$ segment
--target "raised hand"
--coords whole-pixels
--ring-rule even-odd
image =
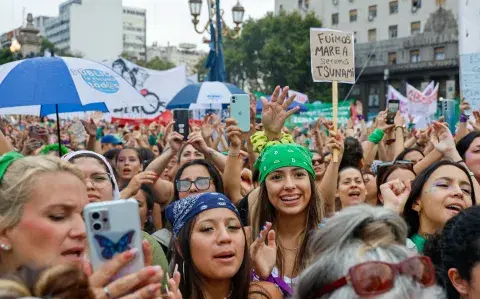
[[[473,111],[473,116],[475,120],[475,122],[474,122],[471,120],[469,120],[469,124],[473,127],[476,132],[480,131],[480,111],[476,110],[478,111]]]
[[[212,137],[213,136],[214,128],[212,124],[213,115],[206,115],[204,118],[204,119],[202,122],[201,132],[204,139],[207,139]]]
[[[173,131],[169,133],[167,137],[167,141],[170,146],[170,149],[175,153],[177,153],[180,149],[182,145],[184,140],[183,135],[179,134],[178,132]]]
[[[453,137],[450,131],[446,125],[442,123],[437,122],[433,122],[433,133],[430,138],[430,142],[434,145],[435,149],[440,152],[447,157],[452,151],[456,151],[455,142]]]
[[[411,191],[411,185],[410,181],[403,182],[398,179],[391,181],[386,183],[380,186],[381,196],[381,200],[386,208],[390,208],[398,213],[402,213],[406,202],[408,198]]]
[[[201,132],[197,132],[199,131],[191,133],[190,132],[187,143],[192,145],[195,149],[204,154],[205,154],[208,152],[209,148],[204,139],[202,136]]]
[[[81,122],[83,125],[85,130],[89,136],[94,137],[97,135],[97,126],[92,118],[90,118],[89,122],[85,121],[86,120],[81,120]]]
[[[394,123],[395,127],[399,126],[403,127],[405,124],[405,118],[401,115],[400,111],[397,111],[397,112],[394,118]]]
[[[338,150],[339,154],[338,159],[339,157],[339,161],[341,161],[343,155],[344,149],[344,141],[342,136],[343,135],[332,130],[330,130],[329,133],[330,137],[325,146],[327,147],[329,152],[333,153],[334,150]]]
[[[226,130],[227,134],[227,138],[230,144],[231,149],[232,148],[240,148],[242,144],[242,140],[241,140],[243,132],[241,130],[237,125],[238,124],[236,120],[232,118],[228,118],[227,120],[226,118],[226,124],[227,128]]]
[[[378,128],[384,131],[384,132],[394,127],[394,124],[390,125],[386,123],[387,111],[385,111],[387,110],[379,112],[379,113],[377,117],[378,122],[377,123],[377,128]]]
[[[250,255],[253,264],[253,268],[258,276],[262,279],[266,280],[270,275],[276,263],[277,247],[275,239],[275,232],[271,229],[272,225],[270,222],[266,222],[265,226],[264,226],[259,235],[256,239],[250,246]],[[267,244],[265,241],[267,237]]]
[[[470,102],[468,102],[464,100],[460,103],[459,109],[460,107],[460,112],[461,114],[465,114],[465,111],[467,111],[471,109],[471,107],[469,103]]]
[[[290,110],[287,110],[289,105],[293,102],[295,96],[292,96],[286,100],[288,93],[289,88],[285,87],[282,92],[280,86],[277,86],[275,90],[272,95],[270,103],[264,96],[261,99],[263,107],[262,114],[262,122],[264,129],[265,133],[269,139],[281,139],[281,131],[287,118],[299,110],[299,107],[296,107]]]

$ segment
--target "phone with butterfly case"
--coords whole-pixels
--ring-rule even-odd
[[[94,270],[98,269],[106,262],[114,257],[115,255],[134,248],[138,249],[136,256],[130,263],[119,271],[112,280],[114,280],[129,274],[137,272],[144,267],[144,258],[142,248],[142,232],[140,226],[139,206],[137,201],[132,199],[87,204],[83,211],[83,216],[85,221],[89,246],[90,260]]]

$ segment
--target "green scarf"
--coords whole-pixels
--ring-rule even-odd
[[[415,234],[411,236],[411,240],[416,246],[419,253],[423,253],[424,249],[424,247],[426,240],[425,238],[417,234]]]
[[[260,176],[260,183],[264,182],[269,173],[277,169],[285,167],[296,167],[304,169],[314,178],[315,174],[312,163],[312,153],[304,147],[294,144],[280,144],[276,145],[272,145],[264,150],[255,163],[255,168],[259,170]]]
[[[0,184],[8,168],[13,162],[22,158],[23,158],[23,155],[20,154],[12,151],[5,154],[0,157]]]
[[[54,144],[53,144],[45,146],[41,151],[40,154],[45,155],[52,151],[56,151],[58,154],[59,147],[58,143]],[[67,154],[70,151],[65,146],[61,145],[61,150],[62,156]]]

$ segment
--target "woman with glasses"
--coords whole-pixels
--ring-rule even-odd
[[[327,221],[325,227],[315,232],[311,239],[309,266],[302,273],[299,279],[294,298],[348,299],[373,298],[407,298],[440,299],[444,297],[440,288],[436,286],[433,264],[428,257],[412,256],[412,252],[404,246],[407,235],[407,226],[398,214],[384,208],[360,205],[346,208]]]
[[[437,281],[439,285],[443,287],[447,294],[449,299],[472,298],[480,298],[480,290],[479,286],[480,278],[480,206],[473,206],[461,212],[458,215],[450,219],[445,225],[441,233],[432,238],[427,241],[424,254],[430,257],[435,265]]]
[[[123,198],[120,193],[113,171],[113,170],[107,160],[101,155],[94,152],[86,151],[77,151],[66,155],[62,159],[75,165],[84,173],[88,198],[90,202],[98,202],[116,200]],[[159,243],[147,233],[143,231],[143,238],[148,241],[152,249],[153,261],[153,265],[160,265],[166,272],[168,263],[165,255]],[[142,185],[140,185],[135,193],[132,197],[141,197],[144,191],[141,191]],[[141,223],[141,227],[144,227],[144,223]],[[144,189],[148,186],[143,185]]]

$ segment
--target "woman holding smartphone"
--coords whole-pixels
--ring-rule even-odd
[[[98,271],[92,272],[90,266],[85,264],[83,257],[85,250],[86,232],[81,213],[88,201],[83,174],[80,170],[71,164],[54,157],[47,156],[31,157],[24,157],[17,153],[11,152],[0,157],[0,274],[13,271],[21,266],[46,267],[57,265],[73,265],[84,269],[89,278],[90,286],[96,298],[120,297],[125,298],[156,298],[161,286],[159,282],[163,277],[163,271],[158,267],[149,267],[111,282],[113,275],[129,263],[138,251],[134,249],[117,255],[103,265]],[[151,263],[150,245],[144,241],[143,248],[147,266]]]

